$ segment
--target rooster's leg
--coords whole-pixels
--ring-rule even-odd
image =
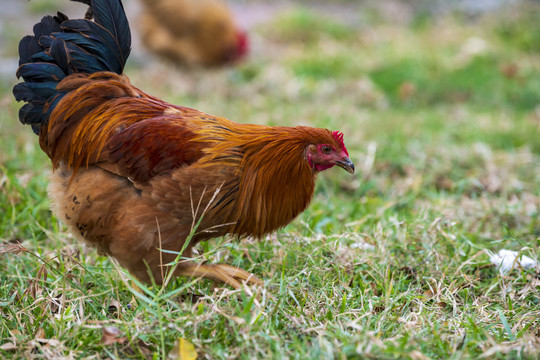
[[[240,268],[232,266],[225,264],[218,264],[213,266],[218,267],[225,272],[230,276],[241,282],[245,282],[250,285],[259,285],[259,286],[263,285],[263,281],[253,274],[246,271]]]
[[[200,264],[189,262],[185,262],[178,265],[180,265],[176,271],[176,273],[180,276],[203,278],[206,278],[214,281],[223,283],[232,287],[235,289],[240,289],[242,286],[240,282],[235,279],[232,275],[223,270],[217,265],[204,264]]]
[[[198,264],[190,262],[185,262],[180,265],[176,272],[179,276],[206,278],[214,281],[223,283],[239,290],[242,286],[242,282],[252,285],[262,285],[263,283],[258,277],[242,269],[224,264]]]

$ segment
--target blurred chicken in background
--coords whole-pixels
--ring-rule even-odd
[[[217,0],[143,0],[144,8],[140,24],[140,29],[142,36],[142,41],[149,50],[175,63],[190,66],[218,66],[231,64],[245,56],[248,49],[247,36],[245,32],[237,28],[231,12],[223,1]]]

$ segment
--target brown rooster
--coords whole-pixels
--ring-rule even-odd
[[[224,2],[220,0],[144,0],[144,11],[140,20],[140,28],[143,42],[148,49],[173,62],[188,65],[215,66],[229,64],[246,56],[248,46],[246,33],[238,29],[231,13]]]
[[[127,77],[121,74],[130,50],[130,31],[121,2],[117,0],[81,0],[91,6],[94,21],[87,19],[70,20],[60,12],[56,17],[46,16],[34,28],[34,35],[23,38],[19,44],[20,64],[17,75],[25,80],[14,87],[15,99],[27,101],[18,114],[22,123],[30,124],[39,137],[41,149],[50,157],[54,168],[49,188],[53,211],[76,236],[116,259],[133,274],[144,281],[163,282],[179,252],[183,258],[191,258],[193,246],[199,241],[228,234],[259,238],[288,224],[307,207],[312,197],[317,173],[337,165],[352,173],[354,168],[339,132],[307,127],[275,127],[241,124],[185,107],[172,105],[151,96],[131,85]],[[209,265],[183,259],[177,263],[174,275],[201,277],[240,287],[242,281],[260,284],[260,279],[245,271],[225,264]]]

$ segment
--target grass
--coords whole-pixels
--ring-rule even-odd
[[[455,14],[400,26],[383,20],[357,27],[324,20],[316,13],[299,7],[253,32],[264,45],[249,61],[231,70],[186,72],[134,57],[126,70],[135,85],[161,98],[243,122],[289,125],[307,124],[341,130],[358,171],[353,177],[335,169],[321,174],[312,204],[294,223],[261,241],[218,239],[201,244],[205,261],[235,264],[265,279],[265,287],[238,291],[215,287],[209,282],[178,278],[165,288],[140,286],[139,291],[113,262],[78,243],[50,213],[46,190],[50,165],[29,128],[24,128],[16,121],[18,108],[11,96],[12,77],[0,83],[0,237],[2,242],[0,260],[0,357],[5,358],[166,358],[180,338],[192,343],[201,359],[241,358],[354,359],[537,359],[540,346],[540,281],[538,269],[516,270],[503,276],[489,261],[488,251],[512,249],[539,260],[540,230],[540,170],[539,113],[540,75],[537,22],[526,13],[511,8],[513,17],[494,13],[470,22]]]

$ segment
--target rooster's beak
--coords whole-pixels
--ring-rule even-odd
[[[354,173],[355,169],[353,162],[347,157],[344,157],[344,158],[335,162],[336,165],[344,169],[348,172],[352,174]]]

